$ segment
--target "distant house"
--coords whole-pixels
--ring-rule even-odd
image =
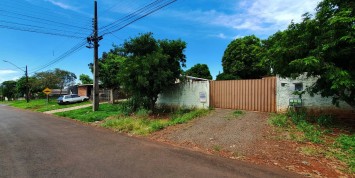
[[[51,93],[50,96],[59,95],[65,95],[69,94],[69,93],[68,89],[61,89],[63,90],[59,89],[51,89]]]
[[[81,84],[83,85],[78,85],[77,88],[77,94],[80,96],[84,96],[91,97],[93,89],[93,84]]]

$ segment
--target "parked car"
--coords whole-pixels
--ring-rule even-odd
[[[60,104],[65,104],[74,103],[81,102],[89,100],[89,97],[85,96],[80,96],[76,94],[72,94],[70,95],[66,95],[60,96],[57,100],[59,105]]]

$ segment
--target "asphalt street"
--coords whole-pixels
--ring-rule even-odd
[[[0,105],[0,177],[80,177],[183,177],[286,177],[300,177],[299,175],[291,173],[275,167],[269,167],[251,164],[235,160],[227,159],[212,155],[207,155],[202,153],[175,147],[161,143],[155,142],[147,139],[131,137],[124,134],[115,133],[106,129],[85,124],[65,118],[22,110]]]

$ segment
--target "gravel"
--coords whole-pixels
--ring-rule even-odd
[[[203,146],[203,147],[211,149],[222,149],[245,155],[253,153],[255,149],[258,149],[258,142],[261,137],[262,139],[263,131],[267,125],[267,121],[268,113],[243,111],[244,114],[237,117],[233,115],[234,110],[216,109],[210,114],[204,117],[197,119],[181,128],[167,134],[164,134],[167,139],[180,144],[187,143],[191,143]]]

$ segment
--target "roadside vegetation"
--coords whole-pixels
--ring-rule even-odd
[[[351,173],[355,173],[355,135],[353,132],[351,125],[338,124],[339,121],[334,119],[328,115],[323,115],[313,116],[308,114],[305,110],[299,111],[291,111],[286,114],[276,114],[269,118],[269,123],[277,128],[277,132],[288,134],[278,134],[281,135],[286,135],[282,138],[277,139],[286,139],[302,143],[312,143],[311,146],[307,145],[300,148],[299,151],[303,154],[310,156],[323,156],[329,158],[335,158],[347,164],[348,170],[344,171]]]
[[[58,105],[56,100],[51,98],[47,104],[47,99],[37,99],[35,100],[30,100],[30,102],[28,103],[24,100],[5,101],[1,102],[2,103],[13,107],[30,110],[38,112],[42,112],[59,109],[77,106],[88,104],[92,103],[89,101],[78,103],[66,105]]]
[[[59,113],[55,113],[55,115],[66,117],[81,121],[90,123],[99,121],[99,123],[102,127],[109,128],[115,131],[122,132],[139,135],[146,135],[153,132],[160,130],[172,125],[181,124],[191,120],[195,118],[203,116],[209,113],[209,110],[205,109],[199,109],[177,108],[174,109],[170,108],[157,108],[154,113],[152,111],[142,108],[138,109],[134,111],[129,107],[129,101],[128,101],[117,104],[104,104],[100,105],[100,109],[94,113],[90,107]]]

